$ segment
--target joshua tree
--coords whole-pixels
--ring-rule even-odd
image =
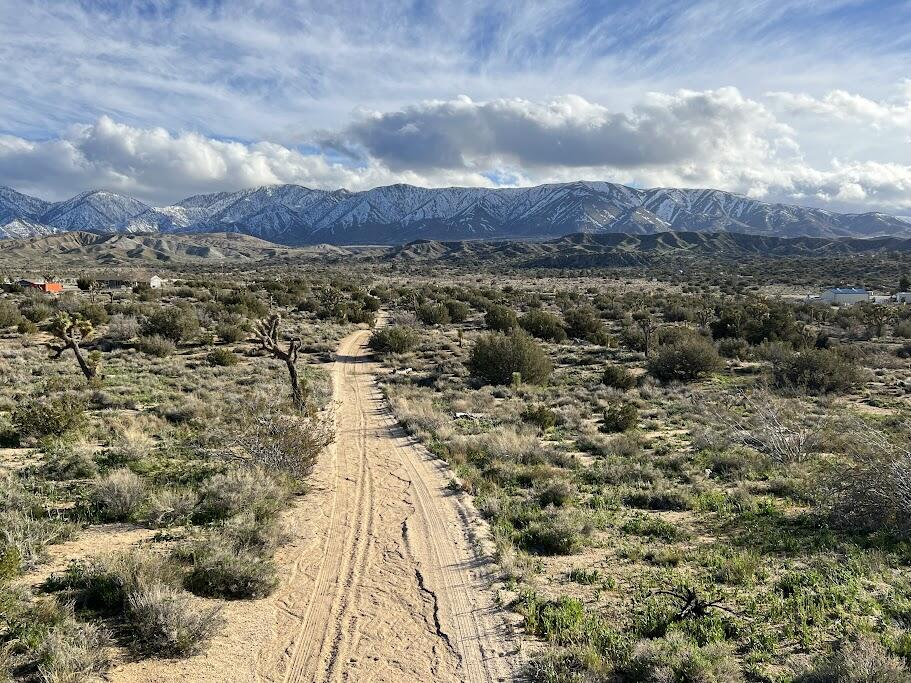
[[[100,355],[96,352],[91,352],[86,359],[80,344],[91,336],[94,330],[91,322],[79,315],[70,316],[66,313],[61,313],[54,319],[51,329],[52,334],[64,344],[53,348],[54,353],[53,358],[58,358],[68,349],[72,350],[81,370],[88,381],[92,382],[97,379],[100,362]]]
[[[259,336],[262,347],[276,358],[284,362],[288,370],[292,393],[292,398],[297,409],[303,412],[309,412],[310,408],[306,388],[306,382],[302,383],[297,370],[296,364],[301,343],[300,338],[292,338],[287,341],[287,348],[280,347],[281,335],[280,330],[281,318],[277,313],[257,322],[256,331]]]
[[[643,310],[634,314],[633,318],[643,335],[644,339],[646,356],[650,356],[654,338],[659,326],[657,322],[647,310]]]

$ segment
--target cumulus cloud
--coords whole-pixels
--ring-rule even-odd
[[[381,160],[392,169],[474,169],[505,164],[534,169],[553,167],[607,167],[627,169],[764,157],[778,138],[786,139],[789,133],[761,104],[743,97],[735,87],[699,92],[682,90],[672,95],[653,93],[629,112],[612,112],[606,107],[577,96],[563,96],[542,104],[522,99],[502,99],[477,103],[466,97],[445,101],[429,101],[397,111],[368,113],[342,131],[325,136],[323,144],[353,154]]]
[[[478,186],[519,185],[587,179],[606,180],[638,186],[710,187],[738,192],[765,200],[807,204],[845,211],[881,210],[904,214],[911,208],[911,166],[896,162],[842,159],[813,164],[806,160],[794,130],[780,122],[768,107],[730,87],[714,90],[651,94],[627,111],[616,111],[578,96],[569,95],[542,102],[519,99],[475,101],[466,97],[422,103],[387,112],[362,113],[334,132],[305,135],[312,146],[297,148],[266,141],[249,143],[217,139],[197,133],[131,126],[103,116],[93,124],[74,126],[58,137],[43,141],[0,135],[0,184],[56,200],[93,187],[119,191],[161,205],[192,194],[280,183],[358,190],[396,182],[428,186],[453,185]]]
[[[891,127],[911,129],[911,80],[906,80],[901,86],[899,98],[894,101],[879,101],[842,90],[833,90],[820,97],[816,97],[803,93],[779,92],[771,92],[767,95],[781,107],[792,114],[812,115],[859,123],[864,123],[879,127]]]
[[[237,189],[268,184],[293,183],[316,187],[361,189],[391,182],[423,183],[438,181],[462,182],[475,185],[491,183],[485,177],[462,173],[444,174],[429,178],[404,170],[395,174],[376,162],[357,166],[330,161],[324,154],[309,154],[270,142],[245,143],[213,139],[191,132],[173,134],[162,128],[136,128],[119,123],[102,116],[95,124],[73,127],[61,138],[35,142],[12,136],[0,136],[0,183],[42,196],[59,199],[88,189],[100,188],[132,194],[147,201],[165,203],[196,193]]]

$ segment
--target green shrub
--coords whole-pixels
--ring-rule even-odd
[[[198,595],[209,597],[220,597],[230,599],[261,598],[270,594],[277,584],[276,568],[274,562],[246,549],[239,549],[216,538],[208,538],[194,546],[190,551],[192,565],[185,582],[187,589]]]
[[[662,381],[690,381],[698,379],[718,370],[722,364],[713,345],[705,339],[699,337],[695,337],[690,339],[665,346],[661,346],[654,357],[649,361],[648,370],[653,376]]]
[[[190,307],[176,306],[159,308],[142,323],[141,331],[144,336],[156,335],[177,343],[191,339],[200,331],[199,321],[194,311]]]
[[[602,383],[606,386],[624,391],[631,389],[636,383],[635,377],[627,370],[621,366],[613,364],[606,367],[602,376]]]
[[[207,363],[214,366],[225,367],[234,366],[239,362],[239,358],[235,353],[228,349],[224,348],[217,348],[207,354],[206,359]]]
[[[449,299],[445,303],[451,322],[456,323],[464,322],[468,317],[471,311],[470,306],[465,302],[453,299]]]
[[[522,412],[521,417],[523,421],[537,426],[545,431],[552,428],[556,425],[557,419],[556,413],[548,407],[544,405],[529,406]]]
[[[247,336],[247,331],[242,324],[230,322],[223,322],[216,326],[216,333],[221,340],[226,343],[235,343],[243,341]]]
[[[370,348],[380,353],[406,353],[415,349],[420,341],[420,337],[416,330],[410,327],[398,325],[393,325],[374,330],[368,342]]]
[[[496,331],[505,332],[512,330],[518,326],[518,318],[515,312],[506,306],[496,304],[489,307],[485,315],[485,324],[488,329]]]
[[[85,406],[81,399],[68,393],[29,399],[17,405],[12,414],[12,425],[20,437],[31,437],[40,438],[50,436],[60,436],[78,427],[83,423]]]
[[[544,383],[551,374],[553,366],[545,351],[535,343],[531,337],[523,331],[513,331],[509,334],[497,333],[490,333],[479,338],[471,349],[468,366],[472,374],[492,384],[508,384],[514,381],[517,372],[521,381],[536,384]]]
[[[151,356],[162,358],[170,356],[176,351],[176,346],[174,342],[160,335],[144,335],[139,338],[138,348],[141,352]]]
[[[195,516],[197,520],[205,522],[227,519],[243,512],[249,512],[259,519],[268,519],[274,517],[284,505],[288,495],[287,490],[273,478],[259,469],[236,468],[222,474],[216,474],[201,484],[199,491],[199,501]]]
[[[634,647],[628,662],[621,666],[623,680],[656,683],[667,681],[719,683],[740,683],[745,680],[731,649],[726,643],[714,643],[702,647],[692,642],[683,633],[673,632],[665,637],[639,641]]]
[[[606,333],[598,311],[591,306],[584,306],[571,309],[564,314],[565,326],[570,337],[585,339],[594,343],[604,344]]]
[[[573,519],[563,512],[559,514],[547,515],[531,523],[520,535],[520,545],[528,551],[543,555],[568,555],[577,552],[582,546],[585,540],[585,530]]]
[[[856,387],[862,380],[861,372],[855,364],[837,351],[825,349],[811,349],[806,351],[788,353],[773,363],[773,379],[776,386],[783,389],[793,389],[802,390],[812,394],[838,393],[849,391]]]
[[[540,309],[533,309],[519,319],[519,325],[528,333],[537,338],[555,342],[561,342],[566,340],[567,335],[562,322],[558,316]]]
[[[440,325],[450,323],[449,308],[444,304],[431,302],[427,302],[417,307],[415,313],[417,318],[426,325]]]
[[[631,403],[620,401],[612,404],[605,409],[602,421],[599,426],[599,430],[605,433],[615,433],[624,432],[634,428],[638,421],[638,411],[635,405]]]
[[[0,329],[10,328],[18,325],[22,317],[16,304],[12,301],[0,299]]]
[[[797,677],[794,683],[908,683],[911,679],[911,673],[900,659],[888,653],[882,644],[869,635],[862,635],[839,643],[834,652],[813,669]]]
[[[718,351],[721,356],[725,358],[744,360],[751,358],[751,349],[749,344],[745,339],[727,337],[718,341]]]

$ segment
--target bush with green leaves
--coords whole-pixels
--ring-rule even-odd
[[[369,340],[368,344],[371,349],[380,353],[407,353],[415,349],[420,341],[420,336],[414,328],[403,325],[392,325],[374,330]]]
[[[236,343],[245,340],[249,332],[245,328],[242,323],[231,321],[225,321],[216,326],[215,331],[218,337],[225,343]]]
[[[445,304],[436,302],[425,302],[417,307],[415,313],[417,318],[425,325],[437,325],[448,324],[450,321],[449,309]]]
[[[635,386],[636,382],[634,375],[620,365],[612,364],[605,367],[602,377],[602,383],[606,386],[624,391],[628,390]]]
[[[206,356],[206,361],[209,365],[223,367],[228,367],[236,365],[239,361],[239,357],[231,350],[224,348],[217,348],[210,352]]]
[[[526,331],[533,336],[540,339],[556,342],[561,342],[566,340],[567,336],[563,323],[559,317],[542,309],[533,309],[519,318],[519,325]]]
[[[164,358],[173,355],[176,351],[176,344],[169,339],[159,335],[144,335],[139,338],[138,348],[143,353],[147,355],[159,358]]]
[[[18,308],[14,302],[9,300],[0,299],[0,329],[15,327],[22,318]]]
[[[685,382],[699,379],[718,370],[722,367],[722,362],[712,344],[703,338],[699,337],[692,337],[672,344],[659,347],[658,351],[649,361],[648,370],[651,375],[664,382],[677,381]]]
[[[605,409],[599,430],[605,433],[618,433],[628,431],[632,429],[637,425],[638,419],[638,410],[634,404],[626,401],[618,401],[610,405]]]
[[[454,299],[445,300],[445,305],[448,310],[450,321],[454,323],[460,323],[465,321],[468,317],[471,311],[470,306],[465,302]]]
[[[199,501],[195,515],[197,521],[206,522],[227,519],[243,512],[250,512],[260,519],[272,518],[280,511],[288,497],[288,490],[274,478],[258,468],[234,468],[226,472],[214,475],[201,485],[199,491]]]
[[[498,304],[495,304],[488,307],[485,316],[485,324],[488,329],[503,332],[510,331],[518,326],[518,318],[515,312],[509,307]]]
[[[773,379],[775,386],[781,389],[804,391],[810,394],[840,393],[850,391],[858,386],[862,381],[862,373],[855,363],[836,350],[824,349],[811,349],[798,352],[788,352],[773,362]]]
[[[731,647],[725,643],[716,643],[700,646],[681,632],[673,632],[664,637],[640,640],[633,648],[628,661],[620,667],[621,679],[625,681],[657,682],[662,681],[703,681],[715,683],[740,683],[745,680]]]
[[[83,424],[84,420],[85,404],[79,397],[71,394],[58,394],[28,399],[18,404],[12,412],[12,425],[20,438],[56,436],[61,436]]]
[[[590,306],[580,306],[566,311],[564,317],[566,328],[570,337],[588,340],[593,343],[604,344],[607,336],[603,323],[597,310]]]
[[[528,406],[521,414],[522,420],[527,423],[533,424],[544,430],[552,429],[557,424],[557,415],[552,409],[545,405]]]
[[[193,545],[182,554],[190,561],[191,567],[185,581],[186,588],[195,594],[206,597],[220,597],[230,599],[245,599],[266,597],[273,591],[278,582],[274,561],[250,549],[236,546],[213,534]]]
[[[478,338],[471,349],[468,366],[472,374],[491,384],[503,385],[513,383],[516,379],[533,384],[541,384],[547,381],[553,369],[552,363],[546,352],[525,331],[514,330],[507,334],[497,332],[489,333]]]
[[[147,336],[156,335],[177,343],[191,339],[199,333],[200,327],[199,319],[193,309],[185,306],[172,306],[159,308],[144,320],[141,327],[142,335]]]
[[[814,667],[795,678],[795,683],[908,683],[911,679],[911,672],[900,658],[889,653],[882,644],[870,635],[861,634],[838,643],[832,654],[822,660]]]

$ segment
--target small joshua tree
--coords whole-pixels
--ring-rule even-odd
[[[257,322],[256,332],[259,336],[262,347],[276,358],[284,362],[288,370],[294,404],[301,412],[308,412],[310,408],[306,393],[306,382],[302,382],[299,376],[296,365],[302,341],[298,338],[289,339],[286,348],[281,348],[281,334],[280,330],[281,318],[277,313]]]
[[[93,352],[86,357],[80,344],[91,336],[94,330],[91,322],[78,314],[73,316],[66,313],[59,313],[51,325],[51,333],[62,342],[61,346],[53,347],[53,358],[59,358],[68,349],[72,350],[81,370],[89,382],[95,381],[98,377],[100,362],[100,354]]]

